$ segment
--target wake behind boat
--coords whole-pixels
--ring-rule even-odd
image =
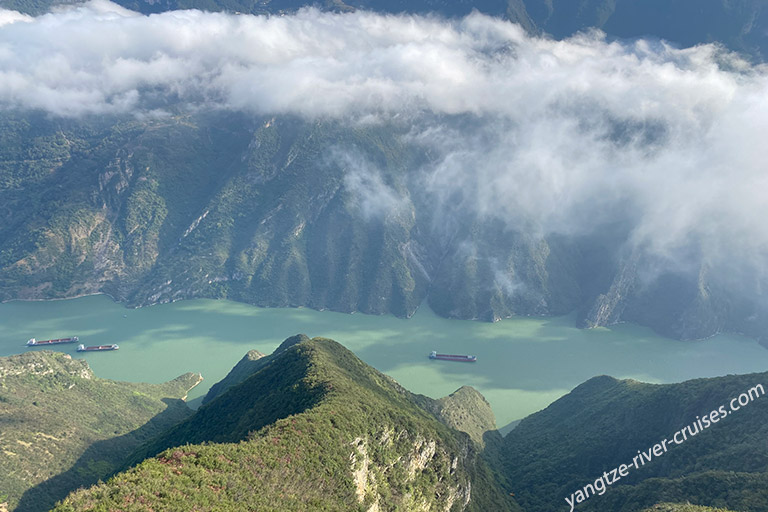
[[[58,339],[42,340],[39,341],[34,338],[29,339],[26,344],[28,347],[39,346],[57,345],[58,344],[73,343],[79,341],[79,339],[76,335],[72,337]]]
[[[440,354],[435,351],[432,351],[429,356],[430,359],[451,361],[462,362],[476,362],[477,359],[475,355],[466,355],[444,354]]]
[[[107,345],[91,346],[86,346],[82,344],[77,347],[77,352],[105,351],[118,350],[119,346],[116,344]]]

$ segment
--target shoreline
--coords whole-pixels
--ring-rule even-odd
[[[475,322],[492,324],[522,318],[534,318],[551,319],[575,316],[575,310],[563,315],[554,316],[542,315],[520,315],[503,317],[492,322],[480,320],[476,318],[467,319],[451,317],[443,317],[430,308],[426,300],[422,301],[412,314],[405,317],[401,317],[388,313],[377,314],[358,311],[338,311],[326,308],[314,308],[307,306],[264,306],[234,299],[226,298],[195,297],[163,302],[158,302],[132,307],[117,299],[107,292],[100,291],[91,293],[85,293],[67,297],[25,299],[15,298],[0,301],[0,305],[13,302],[39,302],[62,301],[70,300],[93,296],[104,295],[117,304],[128,310],[136,310],[160,305],[186,301],[203,300],[229,301],[234,303],[243,304],[261,309],[308,309],[319,312],[331,312],[343,314],[358,314],[379,317],[391,316],[403,320],[409,320],[422,310],[427,309],[433,314],[445,320],[453,320]],[[765,339],[747,335],[741,332],[719,331],[703,338],[689,339],[678,339],[659,333],[652,327],[622,320],[605,326],[587,327],[579,327],[574,320],[573,327],[579,330],[586,331],[603,328],[609,329],[617,325],[631,325],[649,329],[657,336],[679,343],[695,343],[704,342],[721,335],[731,335],[743,337],[754,341],[768,351],[768,338]]]
[[[545,318],[519,317],[498,323],[453,321],[433,314],[424,306],[407,322],[391,315],[355,315],[291,308],[265,308],[241,302],[193,298],[160,308],[142,308],[130,313],[107,294],[87,294],[95,297],[53,306],[37,301],[21,301],[4,309],[0,343],[4,356],[27,351],[18,341],[42,331],[54,338],[62,329],[93,337],[94,342],[119,342],[125,350],[111,357],[85,357],[98,377],[121,381],[161,383],[191,371],[209,376],[186,393],[186,402],[198,403],[188,396],[202,394],[208,383],[222,379],[249,349],[270,353],[288,336],[303,331],[336,339],[370,365],[388,375],[413,392],[439,398],[454,392],[461,384],[476,387],[489,401],[500,426],[547,406],[561,389],[564,393],[596,375],[609,374],[619,378],[632,378],[645,382],[671,383],[706,377],[760,372],[768,362],[766,348],[749,338],[728,336],[701,344],[672,342],[656,335],[649,329],[624,323],[611,329],[584,330],[573,327],[573,317]],[[427,366],[426,356],[432,349],[467,351],[469,343],[478,355],[478,366]],[[685,360],[705,356],[701,363],[686,365],[674,364],[681,353]],[[736,355],[731,363],[706,356],[711,353]],[[428,383],[415,375],[422,370],[429,376]],[[551,374],[543,383],[542,374]]]
[[[124,305],[124,303],[118,300],[113,296],[106,292],[94,292],[88,293],[79,294],[67,297],[41,298],[33,298],[29,299],[17,298],[8,299],[0,301],[0,304],[3,304],[15,302],[42,302],[63,301],[77,299],[92,296],[104,295],[110,298],[115,303],[123,306],[127,309],[133,309]]]
[[[198,373],[199,378],[198,379],[187,391],[185,395],[180,399],[185,402],[186,402],[189,392],[196,387],[202,382],[204,381],[204,376],[203,378],[202,373]]]

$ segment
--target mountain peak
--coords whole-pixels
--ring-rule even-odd
[[[145,508],[164,508],[163,494],[180,496],[179,508],[192,509],[203,503],[258,509],[279,503],[282,511],[301,510],[518,510],[513,500],[499,487],[475,443],[465,434],[448,427],[420,404],[427,398],[409,393],[391,379],[358,359],[352,352],[333,340],[298,335],[288,339],[271,355],[251,362],[253,373],[218,394],[191,417],[136,454],[133,460],[145,462],[98,487],[73,494],[59,510],[69,510],[97,498],[104,507],[145,499]],[[480,394],[466,387],[447,399],[451,403],[461,400],[484,403]],[[215,482],[219,472],[226,471],[226,487]]]
[[[216,397],[231,387],[240,383],[259,370],[272,362],[276,355],[284,352],[291,347],[298,344],[311,341],[309,337],[304,334],[298,334],[288,338],[282,342],[272,355],[268,356],[256,350],[250,350],[227,375],[224,379],[218,382],[212,386],[204,398],[202,402],[204,404],[208,403]]]
[[[289,348],[294,345],[302,343],[310,342],[311,340],[307,335],[303,334],[297,334],[284,340],[275,351],[277,353],[281,352]]]

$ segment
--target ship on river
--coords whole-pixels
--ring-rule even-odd
[[[475,355],[466,355],[444,354],[440,354],[435,351],[432,351],[429,356],[430,359],[451,361],[460,362],[476,362],[477,359]]]
[[[86,346],[82,344],[77,347],[77,352],[105,351],[118,350],[119,346],[116,344],[107,345],[91,346]]]
[[[27,341],[26,345],[30,347],[41,346],[55,345],[59,344],[72,343],[79,341],[79,339],[76,335],[72,337],[62,338],[58,339],[42,340],[36,340],[36,338],[32,338]]]

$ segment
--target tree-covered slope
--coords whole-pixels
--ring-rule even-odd
[[[45,510],[74,489],[103,479],[120,467],[126,457],[141,444],[190,415],[191,411],[182,400],[190,389],[199,382],[200,376],[189,373],[165,384],[153,385],[109,381],[95,377],[85,361],[72,359],[67,355],[58,352],[38,351],[0,358],[0,452],[0,493],[7,496],[11,509],[33,511]]]
[[[331,340],[294,336],[261,367],[241,363],[236,378],[190,418],[141,447],[131,461],[147,459],[103,484],[73,493],[55,509],[59,511],[108,510],[125,505],[130,510],[398,510],[510,510],[545,511],[567,509],[566,498],[606,474],[646,452],[653,453],[617,481],[577,504],[576,510],[610,510],[616,512],[760,512],[768,510],[768,450],[765,445],[768,399],[759,389],[768,373],[695,380],[679,384],[656,385],[604,377],[592,378],[544,410],[523,420],[504,440],[499,437],[488,403],[470,387],[438,400],[410,393]],[[689,426],[687,437],[679,445],[672,442],[676,434]],[[718,420],[696,424],[717,410]],[[667,442],[665,450],[652,447]]]
[[[251,350],[232,369],[225,378],[213,385],[203,399],[201,403],[205,404],[231,387],[241,382],[270,362],[272,359],[264,359],[269,357],[256,350]]]
[[[270,363],[200,408],[195,415],[152,445],[157,449],[177,445],[100,485],[73,493],[55,509],[59,511],[80,510],[107,510],[126,507],[130,510],[471,510],[519,510],[512,498],[501,491],[473,441],[466,435],[444,425],[433,414],[416,405],[420,400],[331,340],[316,338],[288,346]]]
[[[0,123],[3,141],[0,145],[0,195],[4,206],[0,231],[3,249],[0,255],[2,298],[72,296],[95,291],[108,291],[123,299],[149,271],[160,253],[174,247],[174,241],[184,230],[189,219],[199,215],[199,203],[224,179],[238,133],[229,130],[223,125],[201,127],[180,117],[169,123],[126,121],[112,119],[75,123],[46,119],[42,116],[5,115]]]
[[[670,502],[706,504],[705,511],[710,511],[709,506],[718,507],[714,510],[732,510],[740,512],[763,511],[768,510],[768,475],[764,471],[759,473],[728,471],[702,471],[675,478],[650,478],[634,486],[617,487],[615,495],[608,495],[603,505],[613,510],[624,511],[634,511],[641,507],[648,507],[660,501]],[[694,507],[690,512],[699,512]]]
[[[426,155],[402,139],[409,125],[353,126],[339,122],[305,122],[292,119],[263,120],[223,114],[188,116],[159,121],[117,121],[111,126],[8,118],[3,134],[9,139],[0,168],[0,177],[9,185],[0,190],[4,205],[0,234],[4,248],[0,256],[0,299],[62,297],[101,291],[138,305],[197,297],[224,297],[265,306],[298,306],[410,316],[428,294],[431,305],[443,315],[490,320],[517,314],[563,314],[577,307],[582,297],[572,264],[579,252],[573,245],[509,232],[471,217],[447,232],[435,217],[434,200],[420,186],[416,170]],[[525,283],[525,291],[506,289],[496,278],[505,274]]]
[[[366,124],[336,120],[305,121],[290,117],[268,118],[223,112],[179,115],[158,119],[57,120],[40,115],[4,114],[0,122],[0,300],[68,297],[101,291],[135,306],[199,297],[227,298],[265,306],[303,306],[340,311],[410,316],[425,299],[440,316],[493,320],[516,315],[558,315],[577,310],[587,327],[631,319],[678,338],[702,338],[725,330],[759,336],[767,322],[758,285],[753,297],[745,287],[727,285],[728,269],[707,267],[661,276],[649,286],[647,279],[656,262],[620,255],[629,232],[607,227],[583,236],[548,235],[517,229],[462,204],[462,198],[442,198],[427,186],[430,150],[412,140],[409,121]],[[472,131],[472,122],[459,118],[442,121]]]
[[[546,511],[568,506],[565,499],[608,472],[625,464],[631,467],[600,495],[591,495],[577,510],[637,511],[661,502],[686,503],[722,507],[743,511],[768,511],[768,448],[764,441],[768,432],[768,398],[755,389],[751,403],[744,397],[741,409],[730,411],[731,400],[768,381],[768,373],[756,374],[687,381],[679,384],[657,385],[628,380],[621,381],[605,376],[592,378],[543,410],[523,420],[504,440],[504,473],[525,511]],[[634,466],[633,459],[663,441],[666,447]],[[674,434],[689,426],[685,437]],[[712,411],[718,411],[714,422],[710,419]]]

